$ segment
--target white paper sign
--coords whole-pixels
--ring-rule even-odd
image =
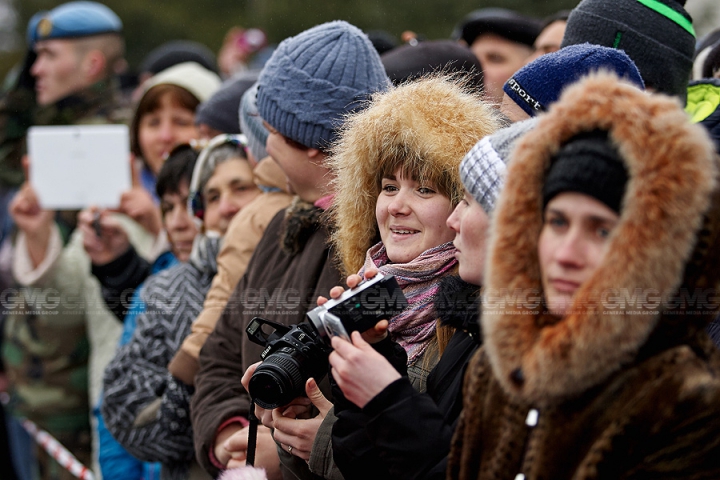
[[[52,210],[72,210],[95,206],[102,208],[114,208],[119,206],[121,194],[131,188],[131,175],[129,155],[129,134],[128,127],[124,125],[79,125],[68,126],[32,127],[28,133],[28,153],[30,160],[30,182],[36,191],[42,208]]]

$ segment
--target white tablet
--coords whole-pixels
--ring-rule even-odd
[[[30,160],[30,182],[36,191],[42,208],[52,210],[70,210],[96,206],[102,208],[113,208],[119,206],[121,194],[131,188],[131,176],[129,150],[129,134],[128,127],[124,125],[81,125],[77,126],[51,126],[30,128],[28,134],[28,153]]]

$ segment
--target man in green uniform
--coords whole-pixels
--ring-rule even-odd
[[[10,386],[10,413],[15,417],[29,418],[58,439],[86,466],[92,465],[91,431],[89,421],[88,374],[89,345],[85,317],[87,309],[100,307],[86,305],[80,292],[76,299],[58,293],[63,291],[56,283],[58,278],[76,282],[82,275],[67,266],[83,269],[82,261],[58,261],[75,223],[76,212],[49,212],[41,209],[34,191],[24,177],[21,165],[27,127],[34,125],[63,125],[121,123],[128,118],[119,107],[119,97],[114,75],[123,64],[124,46],[121,20],[109,8],[94,2],[80,1],[63,4],[50,11],[37,14],[31,19],[28,30],[29,53],[15,87],[8,92],[0,105],[0,173],[0,185],[6,189],[20,187],[9,208],[18,232],[13,261],[13,272],[20,286],[3,292],[2,309],[7,314],[2,354]],[[38,470],[42,478],[53,479],[75,478],[42,451],[38,450],[38,465],[15,461],[20,478],[33,478],[32,470]]]

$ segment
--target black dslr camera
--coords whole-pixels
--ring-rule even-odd
[[[355,288],[344,292],[339,298],[331,300],[307,313],[307,321],[293,326],[287,326],[256,317],[251,322],[246,329],[249,340],[266,348],[261,355],[262,361],[250,379],[249,392],[255,403],[268,410],[286,405],[295,398],[305,394],[305,383],[308,378],[322,379],[328,370],[328,357],[331,351],[330,340],[332,336],[341,336],[349,341],[349,333],[356,331],[364,332],[383,319],[388,319],[402,312],[407,306],[407,301],[394,276],[385,276],[379,273],[374,278],[362,282]],[[269,334],[262,330],[265,325],[273,329]]]

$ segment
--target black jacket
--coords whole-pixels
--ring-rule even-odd
[[[451,325],[457,329],[439,361],[428,377],[426,394],[414,391],[406,375],[392,383],[361,409],[340,400],[341,392],[334,390],[336,420],[332,435],[334,459],[346,479],[444,479],[446,462],[452,436],[462,405],[462,381],[467,363],[480,344],[477,318],[479,305],[478,288],[463,282],[457,277],[450,277],[443,280],[440,291],[435,300],[435,308],[443,323]],[[397,358],[397,351],[382,345],[380,352],[386,356],[400,373],[404,375],[404,362]]]

